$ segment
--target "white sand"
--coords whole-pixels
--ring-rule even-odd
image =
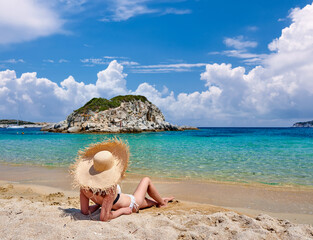
[[[44,188],[44,191],[38,187],[5,184],[0,187],[0,239],[94,239],[98,238],[103,239],[313,239],[313,226],[304,224],[293,224],[286,220],[279,220],[266,215],[260,215],[254,218],[243,215],[215,206],[182,202],[171,202],[168,207],[163,209],[153,208],[142,211],[138,214],[122,216],[109,222],[99,222],[99,210],[91,216],[85,216],[80,213],[78,197],[65,192],[55,192],[51,189]]]

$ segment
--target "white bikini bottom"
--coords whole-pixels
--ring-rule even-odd
[[[131,202],[129,207],[133,210],[134,207],[137,213],[139,210],[139,206],[136,202],[135,197],[133,195],[127,194],[131,199]]]

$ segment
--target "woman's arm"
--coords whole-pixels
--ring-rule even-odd
[[[98,209],[99,209],[101,205],[97,204],[95,205],[89,206],[89,198],[85,196],[84,192],[83,191],[85,190],[80,190],[80,199],[81,213],[85,215],[90,214],[94,212]]]
[[[125,208],[121,208],[115,211],[111,211],[110,215],[110,219],[109,220],[116,218],[122,215],[128,215],[132,213],[132,209],[131,211],[130,207],[123,207]]]
[[[87,198],[83,192],[82,188],[80,191],[80,201],[81,213],[85,215],[88,215],[89,205],[89,198]]]
[[[98,204],[94,204],[96,205],[89,206],[88,211],[89,209],[89,214],[91,214],[97,210],[102,206]]]
[[[105,195],[101,208],[100,216],[100,220],[103,221],[108,221],[112,219],[116,218],[124,214],[127,215],[132,213],[131,209],[129,207],[121,208],[115,211],[111,211],[113,204],[114,198],[114,194],[108,194],[110,195]]]

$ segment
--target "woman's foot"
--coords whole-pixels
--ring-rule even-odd
[[[166,207],[168,202],[170,202],[175,198],[173,197],[164,197],[166,198],[162,198],[163,202],[163,204],[158,204],[157,207]]]

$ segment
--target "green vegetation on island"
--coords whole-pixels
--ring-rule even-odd
[[[114,97],[109,100],[104,98],[93,98],[89,101],[82,107],[76,110],[75,109],[75,113],[86,113],[90,110],[94,112],[97,112],[106,110],[111,108],[115,108],[120,106],[122,102],[126,102],[137,101],[139,100],[143,102],[148,102],[150,103],[146,97],[139,95],[127,95],[123,96],[119,95],[119,96]]]

